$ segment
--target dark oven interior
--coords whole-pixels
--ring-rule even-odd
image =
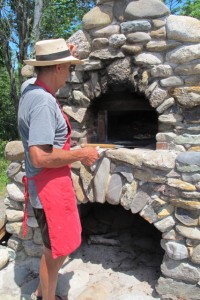
[[[116,93],[107,94],[97,99],[95,99],[91,107],[91,111],[94,119],[94,135],[90,137],[90,142],[109,143],[122,145],[128,148],[142,147],[155,149],[156,141],[155,137],[158,131],[158,117],[156,112],[149,104],[148,100],[144,97],[135,93],[125,92],[120,92]]]

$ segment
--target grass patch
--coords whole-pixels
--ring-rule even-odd
[[[5,147],[7,142],[5,141],[0,141],[0,197],[4,197],[6,192],[6,186],[9,181],[8,176],[7,178],[6,172],[7,168],[10,163],[10,162],[6,160],[4,155]]]
[[[0,197],[3,197],[5,195],[6,191],[6,186],[9,180],[6,174],[6,171],[8,166],[10,162],[0,158]]]

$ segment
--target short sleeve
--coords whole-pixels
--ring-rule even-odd
[[[56,120],[56,113],[53,108],[49,106],[46,104],[40,106],[36,106],[30,113],[30,118],[29,137],[28,146],[39,145],[46,145],[44,144],[53,145],[54,143],[55,132]]]

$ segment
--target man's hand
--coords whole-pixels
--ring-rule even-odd
[[[86,148],[82,148],[83,154],[85,158],[84,157],[81,161],[81,163],[86,166],[91,166],[99,157],[98,149],[93,147],[84,147]]]
[[[61,167],[74,162],[79,161],[85,165],[90,166],[99,158],[99,154],[96,148],[92,147],[88,147],[82,148],[66,151],[62,149],[55,148],[48,145],[39,145],[37,146],[32,146],[29,148],[29,152],[30,158],[34,167],[39,168],[56,168]]]

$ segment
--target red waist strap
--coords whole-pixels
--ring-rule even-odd
[[[24,195],[25,205],[24,210],[23,225],[23,234],[22,232],[23,239],[26,235],[27,231],[26,223],[27,225],[28,213],[28,201],[29,197],[28,188],[28,179],[25,175],[22,180],[24,185]]]

